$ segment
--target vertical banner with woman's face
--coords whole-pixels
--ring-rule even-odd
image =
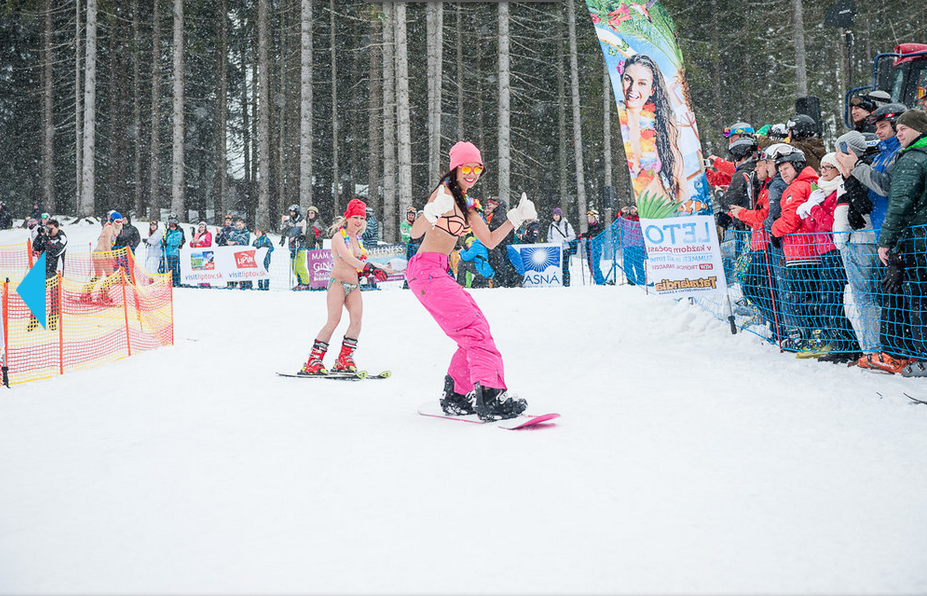
[[[586,0],[602,49],[617,104],[625,152],[647,251],[650,277],[655,293],[676,298],[707,292],[724,292],[726,288],[708,186],[703,166],[700,141],[686,81],[682,56],[676,42],[674,25],[670,16],[657,0]],[[669,218],[687,218],[673,223],[662,221]]]

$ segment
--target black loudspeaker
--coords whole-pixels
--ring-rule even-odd
[[[821,118],[820,101],[818,97],[814,96],[798,97],[795,102],[795,110],[797,114],[803,114],[812,118],[816,124],[816,136],[820,137],[822,133]]]
[[[601,194],[601,203],[604,209],[615,209],[615,190],[613,186],[603,186]]]

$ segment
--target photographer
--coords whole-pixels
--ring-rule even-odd
[[[63,257],[67,247],[67,236],[61,231],[59,221],[50,218],[45,225],[40,227],[32,243],[32,250],[38,254],[45,253],[46,257],[46,279],[55,278],[59,260]],[[48,319],[48,329],[53,331],[57,329],[59,309],[58,292],[53,291],[50,301],[50,315]],[[38,320],[33,316],[28,323],[27,330],[32,332],[38,325]]]

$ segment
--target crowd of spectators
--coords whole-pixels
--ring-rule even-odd
[[[740,284],[746,304],[754,306],[758,321],[781,347],[823,360],[913,376],[927,376],[927,367],[920,361],[927,356],[922,318],[927,294],[927,112],[890,102],[886,93],[877,91],[850,100],[854,129],[839,137],[829,152],[817,135],[816,121],[805,115],[794,115],[785,126],[786,137],[769,138],[770,126],[757,131],[743,121],[727,128],[728,159],[710,156],[708,178],[718,195],[716,216],[721,236],[734,244],[732,275]]]

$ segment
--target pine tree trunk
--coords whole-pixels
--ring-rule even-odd
[[[804,34],[803,9],[802,0],[792,0],[793,18],[793,39],[795,50],[796,76],[796,89],[798,97],[803,97],[807,95],[807,82],[806,53]]]
[[[573,128],[574,159],[577,189],[576,204],[580,218],[580,225],[583,232],[587,231],[588,225],[583,216],[586,204],[585,183],[583,167],[581,119],[580,108],[578,66],[574,0],[568,0],[567,5],[568,14],[567,18],[568,28],[570,62]]]
[[[455,141],[464,140],[464,124],[465,120],[464,103],[464,85],[465,87],[464,75],[463,42],[464,32],[462,20],[463,18],[463,10],[462,5],[459,1],[456,5],[456,26],[455,30],[456,36],[455,44],[456,48],[456,69],[457,91],[457,136]]]
[[[511,133],[510,124],[510,107],[511,93],[510,89],[509,20],[509,2],[499,2],[498,7],[498,108],[497,123],[498,145],[498,161],[496,165],[498,172],[498,193],[499,199],[511,207],[510,196]]]
[[[258,114],[258,201],[255,223],[266,229],[269,222],[270,192],[270,165],[271,161],[270,148],[270,105],[269,90],[270,64],[268,58],[268,0],[258,0],[258,15],[257,19],[258,39]]]
[[[144,197],[142,181],[143,159],[141,115],[141,109],[140,52],[141,40],[139,36],[139,0],[132,0],[131,4],[132,18],[132,42],[133,46],[132,59],[132,126],[134,133],[134,148],[133,153],[134,157],[132,182],[133,186],[133,205],[136,218],[143,217]]]
[[[397,171],[396,154],[396,91],[395,68],[395,3],[386,2],[382,4],[383,18],[383,178],[383,205],[384,213],[395,212],[397,203],[396,175]],[[384,238],[391,242],[395,237],[388,218],[384,218]],[[408,201],[414,205],[411,197],[406,197],[403,202]]]
[[[410,200],[412,196],[411,153],[411,135],[408,67],[408,56],[406,22],[406,3],[398,2],[394,8],[396,31],[396,68],[398,135],[398,157],[399,183],[398,193],[401,200]],[[385,237],[391,240],[396,239],[396,218],[388,218]],[[396,203],[385,205],[385,210],[390,213],[396,213]]]
[[[75,36],[74,40],[75,56],[75,81],[74,85],[75,105],[75,197],[77,212],[80,213],[82,202],[82,151],[83,145],[82,136],[83,132],[81,70],[81,2],[77,1],[75,5]]]
[[[312,123],[313,113],[313,33],[312,29],[313,15],[312,0],[301,0],[301,63],[300,78],[301,82],[300,97],[300,197],[299,201],[303,214],[313,202],[312,176],[313,172],[313,127]]]
[[[214,220],[216,224],[221,224],[228,209],[226,202],[228,190],[227,185],[228,175],[227,142],[228,96],[228,55],[227,0],[219,0],[216,14],[218,34],[218,49],[217,54],[218,82],[215,112],[216,112],[216,137],[215,180],[213,186],[213,196]]]
[[[184,13],[183,0],[174,0],[173,17],[173,79],[172,134],[172,176],[171,209],[183,222],[189,217],[185,211],[184,143],[185,139],[184,106]]]
[[[95,110],[96,88],[96,55],[97,33],[97,0],[88,0],[86,15],[86,35],[84,98],[83,164],[82,179],[81,201],[78,211],[78,216],[85,217],[93,215],[95,210],[95,129],[96,117]]]
[[[378,16],[371,11],[371,24],[369,70],[368,138],[368,201],[381,214],[384,225],[388,215],[383,209],[379,190],[380,184],[380,150],[382,121],[380,115],[383,109],[382,102],[382,33],[383,25]]]
[[[253,171],[252,165],[253,161],[251,123],[252,96],[249,96],[248,87],[248,69],[247,52],[244,42],[240,48],[241,89],[242,122],[243,164],[244,169],[243,176],[243,192],[236,207],[246,212],[251,206]]]
[[[603,146],[604,192],[609,192],[608,189],[613,187],[611,133],[611,114],[614,107],[614,96],[612,92],[611,82],[607,66],[603,64]],[[606,221],[612,221],[612,207],[608,206],[605,210]]]
[[[56,213],[56,200],[54,184],[54,139],[55,135],[54,112],[54,72],[53,68],[54,60],[52,41],[54,31],[53,0],[46,0],[45,5],[43,41],[44,50],[43,87],[43,131],[42,172],[44,203],[44,208],[50,213]]]
[[[557,150],[558,160],[560,207],[564,213],[563,217],[567,218],[570,211],[569,190],[568,184],[569,180],[568,161],[567,151],[568,143],[566,107],[567,106],[565,61],[567,57],[564,48],[563,32],[564,26],[564,12],[561,8],[558,12],[557,27],[558,36],[556,57],[557,63],[557,80],[558,86],[557,95],[558,117],[558,145]],[[584,219],[581,210],[578,215],[581,223]]]
[[[149,206],[151,218],[160,218],[161,199],[160,184],[160,100],[161,90],[160,86],[161,68],[160,58],[161,32],[159,8],[159,0],[153,0],[152,58],[151,73],[151,94],[150,145]]]
[[[439,2],[428,2],[426,7],[427,25],[428,105],[428,180],[437,180],[441,173],[441,131],[442,109],[443,47],[443,4]]]
[[[338,105],[336,39],[335,0],[330,0],[329,8],[330,20],[330,45],[331,67],[331,95],[332,117],[332,206],[335,213],[341,212],[341,196],[339,162],[339,118]]]

